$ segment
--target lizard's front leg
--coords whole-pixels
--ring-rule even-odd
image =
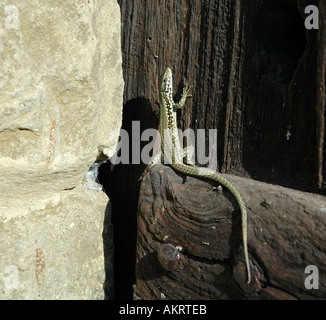
[[[191,86],[186,85],[183,89],[183,91],[179,102],[178,103],[174,103],[174,107],[175,109],[179,109],[183,107],[187,98],[192,96],[188,94],[191,88]]]

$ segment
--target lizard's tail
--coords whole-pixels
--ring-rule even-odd
[[[249,284],[251,281],[250,265],[249,261],[247,241],[247,212],[246,207],[244,201],[242,197],[238,191],[230,182],[217,172],[213,172],[209,169],[186,165],[181,163],[173,164],[172,163],[172,167],[176,170],[187,175],[198,177],[202,177],[202,178],[217,182],[221,184],[227,188],[233,195],[236,199],[239,205],[241,211],[242,223],[242,233],[244,252],[246,266],[247,272],[247,283]]]

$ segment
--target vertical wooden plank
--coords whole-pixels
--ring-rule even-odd
[[[326,174],[325,170],[326,166],[325,155],[325,145],[324,141],[325,135],[325,102],[326,104],[325,95],[325,81],[326,59],[326,4],[324,1],[320,1],[319,6],[319,22],[317,63],[317,100],[316,104],[317,124],[317,128],[318,172],[318,187],[322,190],[326,190],[325,180]]]
[[[178,113],[180,129],[217,129],[217,143],[209,147],[206,134],[206,151],[210,147],[217,151],[216,161],[222,171],[307,191],[321,191],[317,184],[321,185],[321,176],[325,177],[325,152],[323,120],[325,101],[325,43],[325,1],[319,1],[321,24],[317,66],[317,32],[304,30],[304,7],[309,4],[318,4],[318,0],[208,0],[204,1],[182,0],[140,0],[134,1],[118,0],[121,9],[122,29],[122,46],[124,77],[125,82],[123,128],[129,132],[130,143],[132,147],[132,121],[140,121],[140,130],[157,127],[158,121],[153,112],[158,98],[158,79],[168,65],[173,69],[175,96],[179,96],[185,83],[192,85],[192,98],[187,100],[185,107]],[[138,178],[146,166],[142,165],[117,165],[112,175],[108,169],[106,176],[110,176],[117,212],[112,214],[121,228],[118,232],[126,254],[118,257],[121,268],[117,268],[121,282],[128,277],[129,285],[134,281],[132,277],[135,236],[130,230],[136,223],[131,217],[135,218],[139,188]],[[316,136],[316,125],[320,131]],[[126,202],[125,194],[130,201]],[[128,233],[128,239],[123,237]]]

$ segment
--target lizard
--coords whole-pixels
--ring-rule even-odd
[[[247,283],[249,284],[251,280],[250,268],[247,243],[247,212],[245,202],[237,189],[226,179],[219,173],[212,170],[182,163],[183,157],[187,152],[186,148],[182,150],[180,144],[178,136],[177,119],[176,110],[183,107],[187,98],[191,95],[187,94],[191,88],[186,85],[183,89],[181,97],[178,103],[175,103],[173,99],[173,89],[172,72],[170,68],[167,68],[162,76],[159,89],[159,131],[161,139],[161,151],[153,159],[150,167],[157,163],[159,159],[164,157],[164,163],[167,163],[171,165],[173,169],[185,175],[207,179],[218,183],[224,186],[231,192],[238,202],[241,211],[242,225],[242,234],[245,260],[247,275]]]

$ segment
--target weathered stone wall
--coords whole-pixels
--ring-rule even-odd
[[[104,192],[86,182],[85,175],[88,169],[101,153],[109,156],[115,141],[110,141],[109,132],[121,126],[123,84],[121,61],[120,36],[120,11],[116,0],[82,1],[65,1],[22,0],[13,2],[5,0],[0,5],[0,179],[0,299],[100,299],[104,298],[103,285],[105,277],[102,233],[105,211],[109,200]],[[106,257],[106,263],[110,262],[111,257]]]

